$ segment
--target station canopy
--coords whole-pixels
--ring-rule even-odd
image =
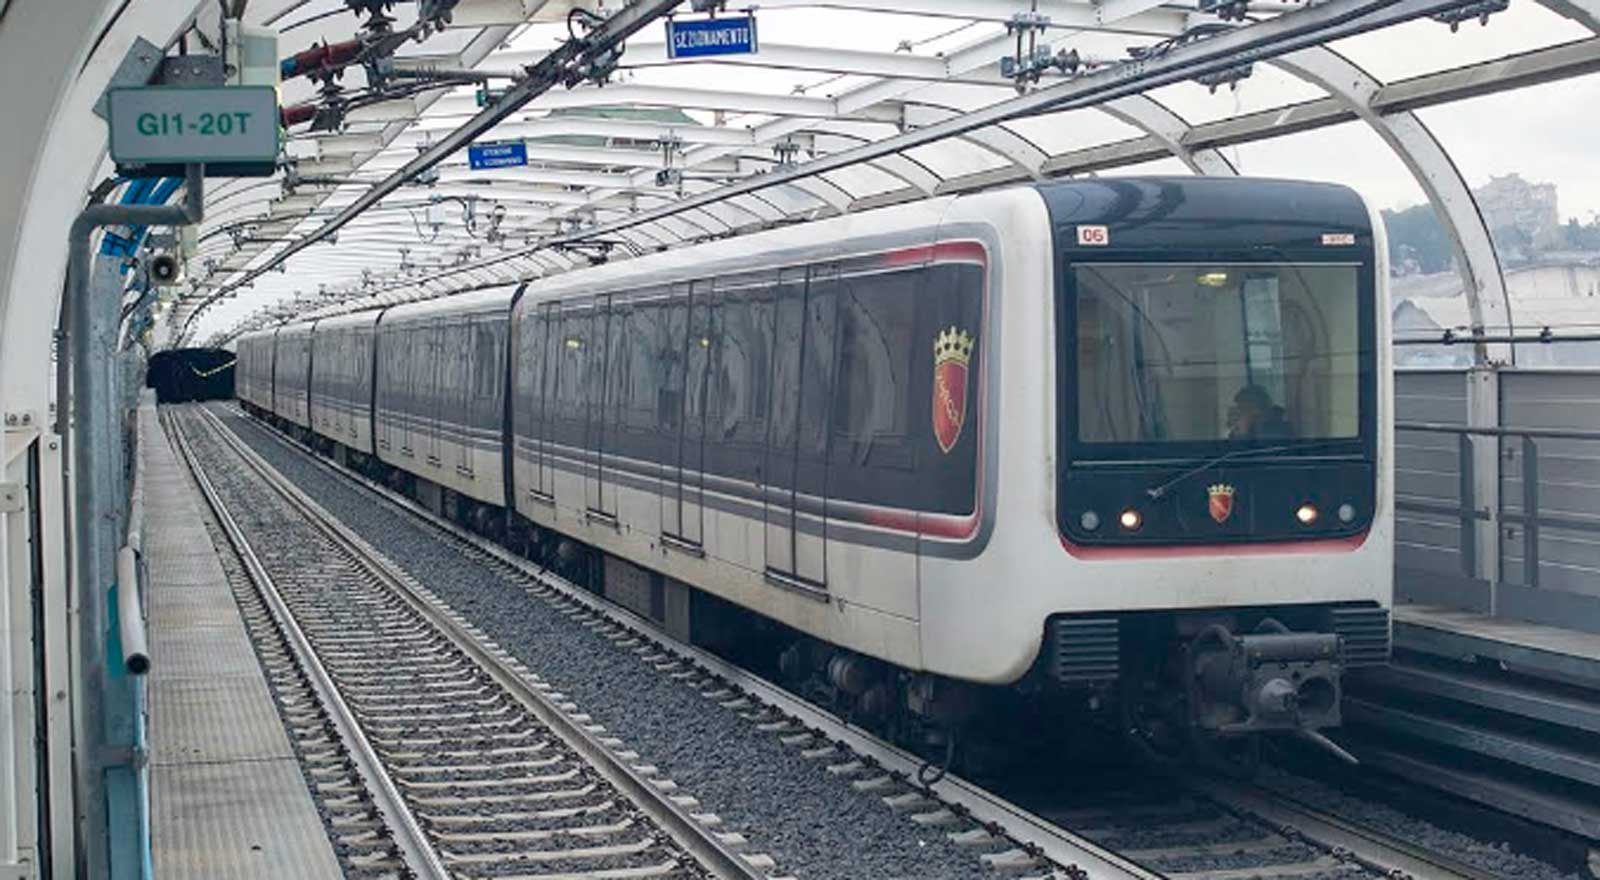
[[[1154,2],[1139,0],[774,0],[717,13],[757,19],[756,52],[708,58],[670,58],[663,18],[634,32],[605,80],[553,85],[476,137],[501,167],[472,167],[464,148],[401,183],[357,215],[351,209],[522,82],[533,64],[625,7],[537,0],[459,0],[446,25],[401,43],[388,60],[342,67],[339,76],[286,76],[280,91],[289,118],[282,166],[276,177],[212,181],[186,286],[166,317],[170,344],[223,344],[250,329],[507,283],[751,231],[934,196],[1057,177],[1159,173],[1275,176],[1336,181],[1357,187],[1378,207],[1430,206],[1464,293],[1466,329],[1511,330],[1503,253],[1472,191],[1497,174],[1556,184],[1574,217],[1600,207],[1600,183],[1590,170],[1591,107],[1600,106],[1600,0]],[[375,35],[370,4],[343,0],[250,0],[243,21],[275,31],[282,57]],[[433,1],[394,6],[376,30],[402,31]],[[685,3],[674,10],[678,20],[705,18]]]

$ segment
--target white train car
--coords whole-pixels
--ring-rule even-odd
[[[386,309],[376,323],[377,352],[374,397],[375,450],[379,461],[485,505],[506,505],[502,444],[504,418],[508,314],[516,287],[504,287],[441,300]]]
[[[659,618],[661,594],[714,598],[786,629],[763,636],[790,644],[780,663],[791,675],[820,675],[865,715],[908,711],[938,726],[963,724],[995,694],[1099,693],[1123,712],[1118,724],[1165,748],[1173,730],[1225,737],[1275,730],[1308,731],[1338,723],[1342,672],[1388,659],[1393,544],[1392,417],[1385,254],[1381,223],[1352,190],[1327,184],[1245,179],[1135,178],[1056,182],[891,207],[628,260],[510,288],[387,310],[376,321],[375,453],[386,464],[464,499],[472,522],[555,562],[588,548],[594,585]]]
[[[272,372],[274,349],[273,340],[277,330],[271,330],[245,334],[238,339],[236,350],[236,385],[235,392],[238,399],[262,412],[271,412],[273,391]]]
[[[310,429],[309,396],[312,365],[311,356],[311,341],[316,322],[309,322],[281,327],[274,336],[273,385],[272,411],[287,422],[302,429]]]
[[[364,455],[373,455],[372,390],[378,311],[369,311],[319,321],[311,338],[311,361],[314,365],[310,380],[309,407],[311,426],[315,433]]]

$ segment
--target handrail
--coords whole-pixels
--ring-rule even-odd
[[[1410,431],[1464,435],[1548,439],[1564,439],[1584,441],[1600,441],[1600,431],[1588,431],[1573,429],[1533,428],[1472,426],[1424,422],[1395,422],[1396,431]]]
[[[1395,422],[1396,431],[1449,434],[1456,436],[1460,477],[1456,513],[1460,522],[1460,554],[1463,574],[1470,579],[1479,577],[1476,531],[1480,520],[1495,519],[1501,522],[1519,524],[1522,528],[1523,586],[1537,589],[1540,579],[1540,530],[1543,525],[1566,529],[1597,530],[1596,526],[1568,517],[1544,517],[1540,515],[1539,440],[1600,441],[1600,432],[1575,429],[1473,426],[1423,422]],[[1502,510],[1483,513],[1477,507],[1473,439],[1477,437],[1519,438],[1521,449],[1521,510],[1518,514]],[[1396,505],[1401,509],[1440,512],[1436,506],[1400,498]]]

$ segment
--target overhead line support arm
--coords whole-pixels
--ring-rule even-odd
[[[260,267],[250,271],[243,279],[218,289],[187,317],[185,329],[207,308],[225,294],[261,276],[305,248],[324,239],[420,173],[426,172],[559,83],[569,87],[589,77],[591,65],[603,60],[631,35],[677,7],[682,0],[640,0],[606,19],[582,37],[570,40],[526,69],[526,76],[506,90],[502,97],[372,187],[318,229],[294,241]]]

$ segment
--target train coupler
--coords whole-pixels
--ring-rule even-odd
[[[1276,731],[1313,730],[1340,724],[1341,670],[1341,638],[1333,633],[1293,632],[1270,618],[1255,632],[1239,636],[1218,623],[1204,629],[1184,647],[1184,671],[1192,722],[1197,729],[1223,735]]]

